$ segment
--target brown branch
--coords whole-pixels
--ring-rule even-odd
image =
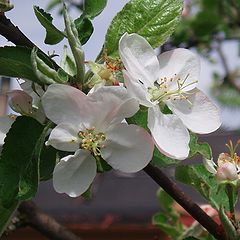
[[[80,238],[71,232],[67,230],[64,226],[60,225],[57,221],[43,212],[31,201],[27,201],[22,203],[18,209],[21,214],[26,218],[26,223],[31,227],[37,230],[44,235],[50,239],[55,240],[81,240]]]
[[[197,204],[192,201],[192,199],[179,189],[175,182],[174,182],[165,175],[160,169],[149,164],[148,166],[144,168],[144,171],[160,186],[179,204],[196,220],[211,234],[217,239],[220,240],[226,240],[223,230],[218,224],[201,209]]]
[[[19,28],[12,23],[10,19],[6,18],[7,17],[3,14],[5,13],[0,12],[0,35],[2,35],[4,37],[9,41],[10,41],[16,45],[21,46],[28,47],[30,48],[37,47],[42,54],[46,57],[50,59],[55,69],[59,69],[59,68],[58,64],[54,61],[31,41],[28,37],[24,35]]]

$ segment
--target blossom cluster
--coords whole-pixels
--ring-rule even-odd
[[[17,91],[10,98],[12,109],[23,115],[32,116],[42,123],[47,118],[55,124],[49,135],[46,145],[50,145],[59,150],[69,154],[64,157],[56,164],[53,174],[53,184],[56,191],[60,193],[66,193],[72,197],[80,196],[90,187],[103,161],[114,169],[129,173],[140,171],[150,162],[153,156],[154,144],[164,154],[169,157],[181,160],[187,158],[189,154],[190,131],[203,134],[212,132],[219,128],[220,124],[219,112],[215,105],[210,101],[206,95],[197,88],[200,71],[200,65],[198,57],[189,50],[181,48],[166,52],[157,57],[149,43],[141,35],[125,33],[119,41],[119,52],[124,68],[122,72],[124,77],[124,85],[117,85],[109,69],[105,71],[103,66],[88,63],[94,74],[94,80],[97,84],[86,94],[77,88],[64,84],[52,84],[44,91],[38,94],[37,106],[30,92]],[[125,120],[135,115],[140,110],[140,105],[148,108],[148,130],[133,124],[128,124]],[[7,117],[2,117],[0,126],[1,138],[3,140],[14,119]],[[101,83],[102,75],[105,79]]]

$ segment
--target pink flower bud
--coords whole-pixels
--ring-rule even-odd
[[[229,162],[225,163],[218,167],[216,175],[215,175],[218,181],[233,181],[238,179],[237,169],[236,169],[235,165]]]

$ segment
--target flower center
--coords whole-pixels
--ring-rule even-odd
[[[154,87],[150,87],[148,88],[148,92],[150,95],[150,101],[153,102],[157,102],[158,104],[161,102],[172,99],[173,100],[182,99],[187,100],[191,105],[192,103],[188,100],[188,96],[190,93],[185,92],[185,88],[191,85],[196,83],[198,81],[189,82],[191,83],[186,83],[186,81],[189,76],[189,74],[188,73],[184,79],[179,78],[175,73],[173,78],[167,78],[165,77],[158,80],[154,83]],[[171,89],[171,86],[175,86],[174,82],[176,82],[176,86],[175,89]]]
[[[79,131],[79,133],[78,134],[81,139],[80,148],[88,150],[95,156],[101,156],[101,148],[105,147],[104,146],[103,142],[107,139],[106,138],[105,134],[101,132],[97,132],[94,127],[90,128],[87,128],[83,131]]]

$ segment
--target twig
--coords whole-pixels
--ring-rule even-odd
[[[50,239],[55,240],[81,240],[80,238],[71,232],[61,225],[54,219],[41,211],[32,201],[27,201],[22,203],[18,209],[20,213],[24,215],[26,217],[28,225],[37,230],[43,234]]]
[[[197,204],[192,201],[192,199],[179,189],[175,182],[174,182],[165,175],[160,169],[149,164],[148,166],[144,168],[144,171],[160,186],[178,203],[196,220],[211,234],[217,239],[220,240],[226,240],[223,230],[218,224],[201,209]]]
[[[22,33],[20,29],[11,22],[4,14],[5,13],[0,12],[0,35],[1,35],[7,39],[9,41],[10,41],[16,45],[21,46],[28,47],[30,48],[37,47],[41,53],[45,56],[50,59],[55,69],[59,69],[59,68],[58,64],[54,61],[46,54],[40,49],[29,39]]]

